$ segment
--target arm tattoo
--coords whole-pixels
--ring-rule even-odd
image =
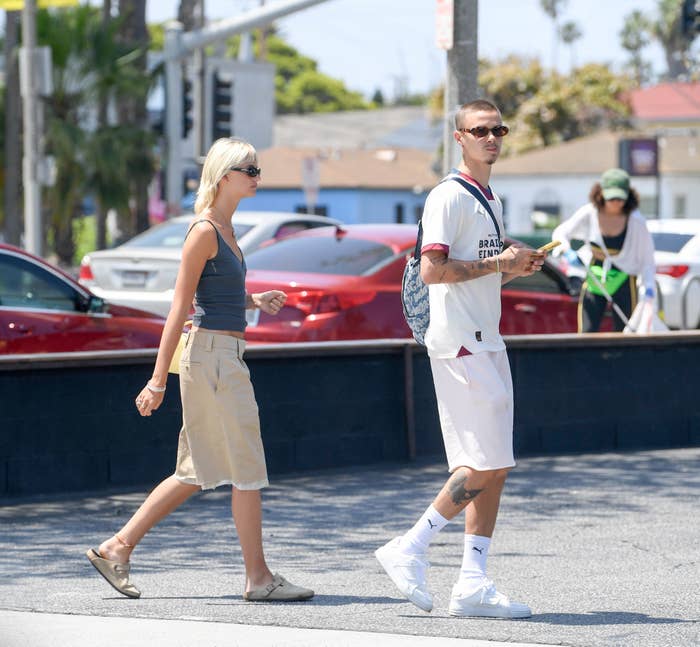
[[[452,479],[448,485],[449,490],[452,501],[456,506],[463,506],[476,497],[483,489],[467,489],[466,486],[467,476],[457,476]]]

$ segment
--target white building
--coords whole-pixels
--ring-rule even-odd
[[[501,160],[495,165],[491,180],[492,186],[503,200],[508,231],[514,235],[531,233],[537,229],[538,215],[549,214],[549,225],[571,216],[577,208],[586,202],[592,186],[606,169],[620,165],[618,150],[620,140],[637,137],[648,137],[649,133],[614,133],[604,132]],[[676,134],[670,131],[658,138],[659,154],[659,177],[632,177],[632,186],[640,193],[642,213],[648,218],[700,218],[700,137],[698,131],[684,129]]]

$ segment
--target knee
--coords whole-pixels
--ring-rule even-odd
[[[504,485],[511,468],[503,468],[492,470],[481,471],[465,466],[461,466],[454,470],[453,475],[458,475],[470,483],[477,483],[484,488],[494,485]]]

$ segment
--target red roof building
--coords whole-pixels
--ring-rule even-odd
[[[697,127],[700,123],[700,82],[666,82],[651,87],[634,90],[629,95],[629,101],[636,126],[645,128],[670,127]]]

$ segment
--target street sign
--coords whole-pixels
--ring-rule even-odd
[[[658,159],[659,155],[658,146],[658,142],[656,138],[635,138],[631,139],[621,139],[619,142],[619,166],[629,173],[632,176],[658,176]]]
[[[318,158],[309,156],[302,159],[302,184],[305,195],[305,199],[308,213],[313,213],[317,202],[320,185],[320,166]]]
[[[445,50],[451,50],[453,47],[454,25],[454,4],[453,0],[436,0],[436,43],[438,48]]]
[[[79,0],[37,0],[37,8],[60,7],[76,6],[79,4]],[[23,10],[24,6],[23,0],[0,0],[0,9],[3,9],[7,11],[19,11]]]

